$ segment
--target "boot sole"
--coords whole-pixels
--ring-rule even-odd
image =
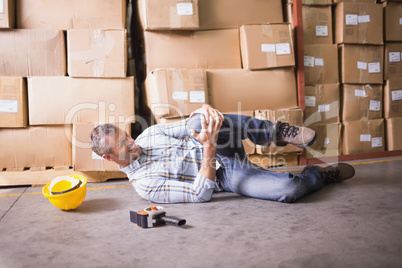
[[[300,148],[304,148],[309,147],[314,144],[317,138],[317,134],[316,132],[313,138],[309,143],[300,145],[294,145]]]

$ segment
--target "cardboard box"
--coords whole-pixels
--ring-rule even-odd
[[[400,79],[402,76],[402,42],[387,42],[385,45],[385,51],[384,76],[384,80],[389,80]],[[402,25],[401,28],[402,30]]]
[[[338,156],[342,154],[341,127],[342,125],[339,123],[331,123],[333,124],[328,124],[311,126],[312,129],[316,131],[317,135],[317,138],[314,144],[306,148],[306,154],[307,158],[317,158]]]
[[[387,41],[402,41],[402,24],[401,20],[402,16],[402,4],[400,1],[399,3],[395,2],[388,1],[383,4],[384,8],[384,40]]]
[[[295,66],[295,59],[290,24],[286,23],[279,24],[242,25],[240,29],[240,37],[241,53],[243,68],[253,70],[265,69],[291,66]]]
[[[27,98],[26,79],[19,77],[0,77],[0,128],[15,128],[26,127],[28,123]]]
[[[38,167],[71,166],[72,164],[72,153],[71,149],[72,125],[61,125],[59,126],[31,126],[26,128],[6,129],[0,129],[0,147],[2,148],[0,151],[0,168],[15,168]]]
[[[383,118],[383,85],[361,85],[343,84],[342,89],[342,121],[348,121],[365,120],[378,119]]]
[[[239,33],[238,29],[231,29],[227,30],[201,31],[163,31],[155,32],[147,31],[144,33],[145,43],[146,68],[147,72],[160,68],[191,68],[232,69],[237,69],[241,68],[241,59],[240,52]]]
[[[294,68],[281,68],[257,71],[251,71],[243,69],[211,69],[207,70],[207,76],[209,95],[209,101],[212,106],[222,112],[244,111],[248,110],[265,109],[271,109],[292,108],[297,107],[297,99],[296,80]]]
[[[335,43],[362,44],[383,44],[383,14],[382,5],[362,3],[348,3],[344,2],[335,6]]]
[[[302,0],[302,5],[332,5],[332,0]],[[287,4],[293,4],[293,0],[287,0]]]
[[[335,84],[339,83],[339,77],[338,52],[337,45],[333,44],[331,45],[308,45],[304,46],[304,65],[305,85],[330,84]]]
[[[307,126],[335,123],[340,122],[340,91],[339,84],[320,84],[322,85],[308,86],[305,87],[305,120],[304,124]]]
[[[402,150],[402,140],[400,137],[400,133],[402,133],[402,117],[396,117],[394,118],[386,119],[386,125],[387,145],[387,151],[391,151]]]
[[[60,77],[30,77],[28,80],[28,91],[29,125],[68,124],[79,123],[102,122],[129,122],[134,121],[134,77],[108,79],[104,78],[82,78]]]
[[[62,30],[73,29],[124,29],[126,22],[126,0],[103,1],[95,0],[56,0],[16,0],[16,20],[17,28],[32,29],[58,29]]]
[[[75,171],[119,171],[118,165],[113,162],[105,160],[101,157],[94,153],[90,147],[89,140],[90,134],[93,128],[99,124],[93,123],[77,123],[73,125],[72,148],[72,157],[73,167]],[[126,131],[129,135],[131,132],[131,123],[120,123],[116,126]]]
[[[402,78],[398,78],[400,79],[392,80],[386,80],[384,86],[384,117],[387,118],[402,117]]]
[[[56,30],[35,30],[17,29],[15,30],[0,31],[0,76],[13,76],[18,77],[41,76],[64,76],[66,73],[66,57],[64,35],[62,31]]]
[[[354,84],[383,84],[383,46],[375,45],[349,45],[343,44],[339,46],[339,50],[341,78],[341,83]]]
[[[280,23],[285,21],[283,19],[282,5],[281,0],[272,0],[268,1],[254,0],[201,0],[199,3],[199,17],[200,29],[204,30],[225,29],[237,29],[246,24]]]
[[[13,0],[1,0],[0,3],[0,28],[14,28],[15,24],[15,1]]]
[[[304,45],[325,44],[333,44],[333,34],[332,15],[332,11],[331,6],[312,6],[302,5],[303,34],[304,39]],[[294,26],[293,17],[293,4],[289,4],[287,7],[287,18],[290,23]]]
[[[78,30],[67,30],[67,45],[68,75],[71,77],[106,77],[110,78],[115,77],[126,77],[127,67],[127,30],[91,30],[82,29]]]
[[[277,121],[280,121],[284,123],[289,123],[290,125],[303,126],[303,110],[299,108],[292,109],[288,109],[266,110],[255,110],[255,117],[261,120],[268,120],[274,123]],[[281,147],[277,146],[273,143],[272,143],[267,147],[259,145],[256,145],[256,154],[270,154],[274,155],[279,154],[283,154],[301,152],[304,150],[291,144]]]
[[[143,30],[167,30],[190,29],[198,29],[199,27],[198,0],[166,0],[162,1],[158,0],[138,0],[137,4],[138,6],[138,12]]]
[[[342,2],[353,3],[364,3],[375,4],[376,2],[376,0],[333,0],[334,5],[335,4],[344,3]]]
[[[199,108],[204,104],[208,102],[208,94],[206,73],[205,69],[157,69],[148,73],[145,84],[147,101],[148,106],[155,117],[181,117],[190,115],[190,113]]]
[[[385,151],[384,119],[375,119],[373,120],[368,120],[345,122],[343,124],[343,133],[342,137],[343,141],[343,154],[347,155],[365,153],[380,152]]]
[[[299,154],[295,153],[290,154],[270,155],[263,155],[253,154],[248,156],[250,162],[260,167],[268,169],[268,168],[283,167],[291,167],[298,166],[298,158]]]

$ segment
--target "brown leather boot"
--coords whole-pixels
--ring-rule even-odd
[[[317,133],[313,130],[309,128],[300,126],[292,126],[287,123],[283,123],[279,121],[277,121],[274,126],[274,137],[273,141],[276,146],[285,146],[288,144],[292,144],[298,147],[303,148],[311,146],[315,141],[317,137]]]
[[[303,170],[302,172],[313,168],[319,171],[323,180],[324,184],[336,183],[352,178],[355,174],[355,169],[351,165],[344,163],[338,163],[336,164],[330,165],[326,167],[314,166],[306,166]]]

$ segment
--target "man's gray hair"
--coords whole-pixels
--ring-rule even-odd
[[[112,124],[103,124],[98,126],[93,129],[90,135],[90,146],[95,153],[100,156],[104,154],[110,154],[111,145],[106,143],[106,136],[112,135],[116,133],[116,126]]]

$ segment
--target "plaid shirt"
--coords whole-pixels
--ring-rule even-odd
[[[198,172],[201,166],[203,155],[203,145],[187,134],[187,119],[172,124],[162,125],[155,125],[148,128],[136,139],[135,143],[141,147],[144,154],[140,158],[121,170],[126,173],[130,181],[139,195],[144,198],[153,202],[162,203],[195,202],[205,202],[210,200],[215,187],[218,188],[215,182],[202,176]]]

